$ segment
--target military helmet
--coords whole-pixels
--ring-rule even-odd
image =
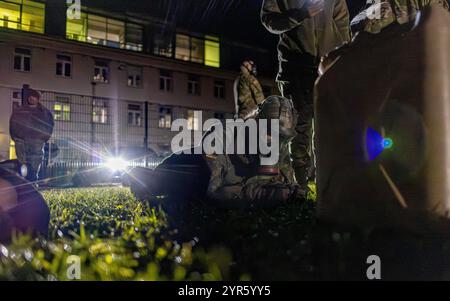
[[[265,119],[269,120],[274,119],[278,119],[280,127],[280,135],[286,137],[296,137],[296,132],[295,128],[297,124],[298,117],[297,112],[294,107],[292,101],[284,97],[278,96],[269,96],[264,102],[259,105],[258,115],[258,119]]]

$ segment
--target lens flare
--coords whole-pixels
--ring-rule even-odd
[[[372,128],[368,128],[366,132],[366,150],[368,157],[369,160],[372,161],[374,160],[382,154],[384,150],[392,149],[394,145],[393,139],[389,138],[385,138],[377,131]]]
[[[122,158],[118,157],[116,157],[108,159],[105,165],[111,170],[115,172],[118,171],[123,171],[127,169],[128,165],[129,165],[127,161]]]

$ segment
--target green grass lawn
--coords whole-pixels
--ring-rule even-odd
[[[22,235],[15,237],[12,245],[0,246],[0,280],[67,280],[68,258],[73,255],[80,256],[82,280],[226,280],[230,279],[241,280],[264,278],[265,274],[276,277],[278,270],[286,278],[288,269],[296,275],[301,271],[289,267],[295,259],[308,251],[305,247],[305,224],[311,224],[310,207],[303,204],[269,214],[263,211],[243,212],[220,211],[207,206],[196,206],[169,216],[159,207],[153,208],[136,200],[127,188],[110,188],[70,189],[44,191],[43,194],[51,210],[50,233],[48,238],[33,239]],[[271,264],[276,264],[276,272],[273,268]],[[285,257],[293,258],[286,262]]]
[[[430,239],[388,229],[366,233],[320,224],[315,220],[315,205],[313,201],[293,203],[274,210],[230,211],[220,210],[204,203],[186,206],[182,209],[162,211],[161,206],[154,207],[137,201],[127,188],[102,188],[52,190],[42,192],[51,210],[50,234],[48,238],[32,239],[23,235],[17,236],[9,246],[0,245],[0,280],[67,280],[68,259],[75,254],[81,261],[81,280],[307,280],[366,279],[367,255],[378,254],[383,258],[383,279],[448,279],[449,268],[450,241],[447,236],[444,240]]]

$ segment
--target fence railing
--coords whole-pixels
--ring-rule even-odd
[[[111,166],[106,162],[79,162],[75,161],[69,162],[57,162],[46,166],[42,166],[39,178],[51,186],[62,186],[66,185],[85,186],[92,184],[105,184],[117,180],[118,176],[126,174],[126,172],[135,167],[141,167],[154,168],[163,160],[160,158],[148,158],[145,160],[126,162],[126,165],[118,167],[119,166]]]

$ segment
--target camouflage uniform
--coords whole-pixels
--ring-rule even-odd
[[[415,20],[417,13],[425,7],[429,5],[438,4],[448,9],[449,7],[448,2],[445,0],[379,0],[381,2],[370,5],[352,20],[351,25],[352,31],[356,32],[361,31],[376,34],[381,32],[385,28],[394,23],[404,24]],[[372,4],[373,0],[368,0],[368,4]]]
[[[239,76],[235,82],[235,91],[237,118],[245,118],[249,114],[256,109],[259,104],[263,102],[265,98],[263,92],[261,85],[256,77],[247,71],[241,71]]]
[[[271,96],[261,106],[261,110],[266,107],[265,103],[270,104],[280,121],[280,155],[278,164],[273,168],[280,172],[269,174],[260,172],[260,155],[239,155],[227,154],[207,155],[183,154],[170,156],[154,170],[142,168],[136,168],[130,171],[130,183],[131,189],[138,199],[144,199],[151,200],[163,196],[176,198],[178,204],[180,199],[184,200],[207,199],[220,207],[228,208],[271,207],[296,199],[301,194],[294,175],[290,153],[290,143],[295,135],[296,113],[290,100],[276,96]],[[215,143],[220,143],[220,147],[226,149],[228,140],[224,144],[223,136],[215,138]],[[270,120],[270,116],[266,116],[260,113],[257,116]],[[210,131],[204,136],[214,135],[215,131]],[[231,131],[232,126],[224,128]]]
[[[312,138],[313,132],[312,128],[314,89],[314,85],[318,75],[318,67],[321,57],[336,48],[350,41],[349,13],[345,0],[325,0],[324,11],[313,17],[309,16],[307,9],[310,1],[304,0],[264,0],[261,15],[262,22],[269,32],[280,36],[280,41],[278,45],[279,71],[277,78],[283,97],[291,98],[299,115],[299,119],[296,130],[298,134],[292,144],[292,154],[296,176],[301,187],[306,189],[308,177],[313,177],[314,171],[312,159]]]
[[[54,122],[51,112],[42,105],[38,103],[37,107],[32,107],[28,105],[24,105],[15,109],[14,110],[10,120],[10,134],[15,143],[17,157],[21,164],[27,164],[29,169],[27,179],[31,180],[35,180],[40,166],[43,159],[43,149],[44,145],[50,138],[53,132]]]

